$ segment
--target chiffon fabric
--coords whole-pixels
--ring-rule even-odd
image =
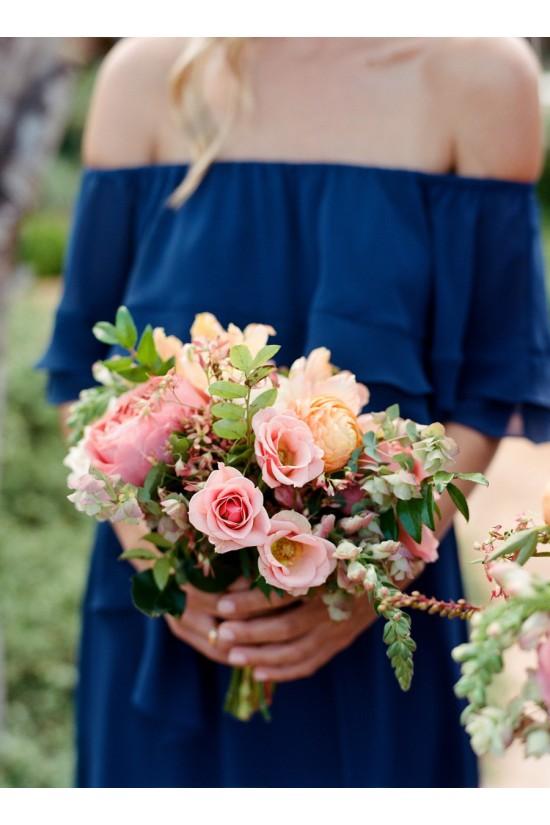
[[[119,304],[128,306],[141,329],[148,322],[186,340],[196,312],[213,312],[224,325],[263,322],[276,328],[280,364],[286,364],[317,346],[329,347],[334,364],[352,371],[371,389],[370,410],[399,402],[402,414],[419,422],[454,420],[495,438],[514,432],[539,442],[550,438],[550,348],[536,196],[531,184],[333,163],[295,163],[272,161],[221,161],[214,164],[196,192],[179,210],[166,203],[187,169],[182,164],[84,171],[66,264],[65,287],[50,345],[40,365],[49,371],[48,396],[53,403],[71,400],[92,383],[90,364],[107,355],[107,348],[94,339],[90,329],[97,320],[112,320]],[[120,549],[108,523],[98,527],[84,606],[77,707],[79,787],[467,787],[477,785],[476,761],[459,723],[461,705],[452,691],[459,674],[449,652],[467,636],[465,624],[414,613],[415,673],[410,691],[404,694],[395,681],[377,623],[312,677],[278,686],[271,721],[236,722],[221,711],[230,669],[211,662],[172,636],[163,620],[144,617],[130,604],[130,565],[116,560]],[[457,599],[462,593],[455,538],[450,532],[440,547],[440,561],[428,567],[416,586],[428,595]]]

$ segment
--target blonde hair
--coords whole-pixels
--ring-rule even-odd
[[[172,103],[188,142],[191,159],[189,168],[182,182],[174,192],[169,201],[172,206],[178,207],[195,191],[219,152],[241,110],[250,111],[252,104],[250,88],[243,75],[242,66],[243,47],[248,38],[195,38],[174,65],[170,78]],[[221,49],[221,55],[228,69],[227,77],[232,84],[225,115],[220,124],[216,122],[206,102],[203,88],[205,70],[216,49]]]

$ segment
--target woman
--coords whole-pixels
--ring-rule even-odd
[[[403,414],[419,421],[442,419],[461,448],[456,470],[483,471],[511,424],[534,439],[549,436],[548,338],[533,187],[541,163],[536,64],[525,43],[512,39],[365,38],[216,40],[146,39],[122,41],[105,61],[95,92],[84,143],[85,172],[67,264],[65,291],[44,365],[50,370],[50,399],[68,402],[89,382],[90,363],[105,353],[88,331],[95,320],[111,318],[123,302],[143,326],[147,321],[185,338],[196,312],[213,311],[223,324],[257,321],[274,325],[287,362],[321,344],[330,347],[334,363],[351,370],[370,387],[372,410],[399,402]],[[358,600],[351,620],[333,625],[319,600],[284,599],[267,606],[262,594],[236,589],[218,598],[191,591],[183,618],[151,621],[130,606],[128,565],[116,561],[121,547],[134,547],[141,531],[100,526],[85,604],[78,706],[80,786],[472,786],[477,782],[475,761],[459,722],[460,705],[451,689],[458,676],[449,651],[464,638],[465,627],[421,615],[412,620],[418,648],[412,689],[405,695],[397,688],[368,600]],[[228,676],[227,664],[254,666],[256,677],[278,681],[272,722],[239,723],[220,712]],[[442,504],[440,561],[425,572],[416,586],[441,598],[459,598],[461,587],[450,513]],[[174,123],[167,77],[175,64],[172,87],[185,127]]]

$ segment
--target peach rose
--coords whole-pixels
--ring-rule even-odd
[[[435,562],[438,558],[438,549],[439,542],[431,531],[423,523],[421,537],[422,539],[420,544],[415,541],[404,529],[401,525],[398,540],[402,544],[408,549],[413,557],[428,563]]]
[[[270,488],[276,488],[282,484],[301,487],[321,474],[324,466],[322,458],[323,452],[315,443],[310,429],[294,412],[288,411],[279,413],[271,407],[257,412],[252,421],[252,425],[256,436],[255,451],[264,481]]]
[[[344,467],[354,450],[362,444],[362,435],[359,429],[356,416],[339,398],[331,396],[318,396],[310,402],[308,413],[305,420],[311,431],[315,442],[323,451],[324,468],[327,473],[333,472]]]
[[[115,403],[114,407],[87,429],[82,449],[91,466],[100,470],[109,477],[120,476],[124,482],[141,486],[154,463],[171,460],[168,442],[170,434],[179,428],[191,408],[202,408],[209,400],[180,376],[170,373],[166,376],[153,376],[146,382],[120,396]]]
[[[333,557],[336,548],[330,541],[314,534],[308,521],[304,516],[294,511],[281,511],[271,518],[271,524],[266,541],[258,546],[259,554],[258,564],[260,573],[269,584],[282,589],[294,596],[306,595],[310,587],[323,584],[336,567],[336,561]]]
[[[300,417],[306,418],[309,403],[316,397],[321,396],[336,397],[357,416],[369,399],[369,393],[366,387],[356,381],[355,375],[346,370],[337,371],[330,362],[330,351],[323,347],[313,349],[307,358],[303,357],[298,359],[292,364],[287,377],[281,375],[279,392],[275,406],[279,409],[293,408]]]
[[[197,492],[190,500],[188,516],[190,523],[198,530],[206,534],[218,553],[222,553],[241,548],[261,545],[266,539],[270,524],[269,518],[263,506],[263,495],[259,489],[236,469],[220,465],[218,470],[212,472],[203,489]]]

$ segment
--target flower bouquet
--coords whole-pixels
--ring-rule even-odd
[[[437,560],[437,499],[445,490],[459,510],[467,517],[467,503],[454,481],[456,477],[486,484],[481,474],[454,474],[446,469],[457,448],[439,423],[423,426],[400,417],[397,405],[379,413],[361,414],[369,393],[350,372],[337,370],[330,364],[330,352],[322,347],[295,361],[288,370],[278,369],[272,360],[280,347],[266,343],[275,330],[259,324],[224,329],[209,312],[196,316],[189,344],[148,325],[140,338],[128,309],[120,307],[114,324],[99,322],[93,332],[102,342],[124,348],[129,355],[118,354],[93,366],[98,385],[82,392],[71,413],[72,444],[66,463],[70,469],[71,500],[79,510],[100,520],[142,523],[150,549],[137,548],[123,553],[121,558],[149,563],[149,567],[133,575],[132,594],[136,607],[151,616],[183,614],[188,585],[210,592],[224,591],[241,576],[268,596],[273,592],[303,598],[320,590],[332,619],[345,622],[354,598],[367,597],[385,621],[383,636],[400,687],[408,689],[413,671],[410,617],[391,601],[413,577],[419,565]],[[244,720],[260,709],[267,719],[272,686],[256,682],[250,669],[234,669],[225,709]]]

